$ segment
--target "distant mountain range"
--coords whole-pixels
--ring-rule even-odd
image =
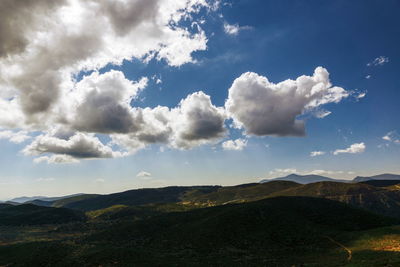
[[[260,181],[260,183],[264,183],[272,181],[290,181],[295,182],[301,184],[306,184],[318,182],[325,182],[329,181],[334,182],[338,182],[353,183],[364,182],[372,180],[400,180],[400,175],[394,174],[383,174],[367,177],[356,176],[353,180],[337,179],[327,177],[318,175],[305,175],[291,174],[287,176],[269,179],[264,179]]]
[[[37,200],[44,201],[55,201],[63,199],[77,196],[84,195],[83,193],[77,193],[79,194],[75,194],[58,197],[52,197],[40,196],[26,197],[26,196],[14,198],[6,202],[9,203],[20,203],[20,204],[28,202]]]

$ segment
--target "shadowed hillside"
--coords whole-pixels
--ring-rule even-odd
[[[336,243],[355,241],[359,235],[357,231],[390,225],[397,221],[350,207],[345,204],[324,199],[301,197],[279,197],[254,202],[226,205],[200,209],[184,212],[163,214],[143,220],[117,222],[88,236],[79,237],[75,242],[65,242],[61,241],[19,244],[8,246],[0,246],[0,266],[16,262],[18,267],[28,263],[33,266],[193,266],[302,266],[343,266],[349,262],[349,253]],[[395,255],[380,255],[379,262],[399,260]],[[358,254],[354,262],[363,262],[363,254]]]
[[[33,225],[52,224],[67,223],[72,222],[81,221],[85,220],[85,215],[81,212],[63,208],[55,208],[43,207],[30,204],[24,204],[16,206],[11,205],[1,204],[0,207],[0,225],[12,225],[16,226],[23,225]]]

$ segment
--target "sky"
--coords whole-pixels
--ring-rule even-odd
[[[386,173],[400,173],[400,81],[398,77],[400,66],[400,31],[399,2],[395,0],[316,1],[286,0],[148,0],[124,1],[64,0],[60,1],[30,0],[20,1],[2,0],[0,8],[0,200],[25,195],[57,196],[78,193],[108,193],[137,188],[176,185],[231,185],[251,182],[291,174],[315,174],[344,179]]]

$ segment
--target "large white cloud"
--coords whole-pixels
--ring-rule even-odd
[[[193,51],[206,49],[207,38],[196,22],[191,29],[179,25],[183,19],[190,19],[193,12],[198,12],[199,8],[209,6],[204,0],[136,0],[132,1],[116,0],[75,0],[55,1],[37,0],[20,1],[6,0],[0,3],[0,87],[3,99],[18,98],[17,104],[24,113],[26,121],[31,124],[41,122],[49,116],[57,106],[64,91],[69,91],[74,83],[73,76],[83,70],[98,69],[110,63],[119,65],[125,59],[129,60],[135,58],[147,60],[151,58],[164,59],[172,66],[178,66],[193,61],[191,55]],[[8,107],[7,103],[0,102],[0,110]]]
[[[233,119],[236,126],[245,128],[247,134],[262,136],[270,135],[281,136],[301,136],[305,135],[305,129],[304,122],[297,117],[324,104],[331,103],[337,103],[350,94],[340,87],[333,87],[329,80],[329,74],[327,70],[321,67],[317,67],[313,76],[301,76],[294,80],[286,80],[277,84],[270,82],[266,77],[250,72],[245,73],[235,80],[229,90],[229,96],[226,102],[225,106],[229,114]]]

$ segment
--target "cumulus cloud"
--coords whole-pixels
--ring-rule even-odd
[[[333,152],[334,155],[338,155],[344,153],[348,153],[352,154],[363,153],[365,151],[366,147],[364,143],[363,142],[361,143],[357,143],[353,144],[349,147],[345,149],[338,149]]]
[[[193,20],[191,14],[196,13],[203,7],[210,7],[205,0],[160,0],[138,1],[106,0],[102,1],[86,0],[75,0],[55,1],[37,0],[20,1],[6,0],[1,2],[0,27],[0,88],[8,92],[8,97],[17,98],[17,105],[22,110],[27,123],[43,122],[57,107],[64,92],[73,87],[74,75],[81,71],[96,70],[108,64],[120,64],[124,60],[136,59],[147,61],[153,58],[164,60],[171,66],[178,66],[193,61],[192,52],[206,49],[207,37],[197,22],[190,28],[181,26],[182,20]]]
[[[77,133],[65,139],[47,134],[36,137],[32,143],[23,149],[23,153],[26,155],[35,156],[39,156],[45,154],[56,154],[52,156],[41,156],[34,161],[38,163],[46,160],[49,163],[59,163],[74,162],[78,159],[105,158],[109,158],[122,156],[121,152],[114,152],[111,147],[105,145],[96,137],[92,134]]]
[[[239,138],[240,139],[232,140],[228,140],[222,143],[222,148],[225,150],[235,150],[239,151],[244,149],[247,145],[247,140]]]
[[[315,69],[313,76],[301,76],[294,80],[286,80],[277,84],[270,82],[267,78],[252,72],[245,73],[235,80],[229,90],[229,95],[225,105],[228,115],[232,117],[236,126],[245,129],[247,134],[261,136],[271,135],[276,136],[305,136],[305,122],[297,117],[324,104],[333,103],[338,103],[344,98],[348,97],[349,93],[340,87],[332,86],[329,80],[329,74],[327,70],[321,67]]]
[[[367,64],[367,66],[381,66],[389,62],[389,58],[384,56],[380,56],[376,58],[372,61]]]
[[[20,131],[16,132],[8,130],[4,131],[0,131],[0,139],[6,139],[13,143],[15,143],[17,144],[25,142],[27,140],[31,139],[32,137],[28,135],[27,131]]]
[[[23,150],[24,155],[34,156],[34,162],[61,163],[74,163],[82,159],[107,158],[126,156],[155,143],[178,149],[187,149],[206,144],[216,144],[228,135],[224,122],[231,117],[237,127],[243,127],[249,135],[301,136],[305,133],[304,122],[297,117],[328,103],[339,102],[350,94],[341,88],[331,86],[328,73],[324,68],[317,68],[313,76],[301,76],[294,81],[289,80],[276,84],[270,83],[266,78],[254,73],[245,73],[235,80],[229,91],[229,96],[224,107],[215,106],[208,95],[201,91],[190,94],[174,106],[138,107],[135,102],[149,81],[146,77],[129,80],[122,71],[110,70],[104,71],[104,67],[122,64],[124,60],[160,60],[173,67],[196,61],[192,56],[193,52],[207,49],[207,37],[202,28],[202,18],[197,21],[196,16],[203,8],[213,11],[218,7],[217,1],[195,0],[137,0],[133,1],[115,0],[62,0],[58,1],[36,0],[17,1],[5,0],[0,2],[0,114],[0,126],[6,130],[0,133],[0,137],[18,143],[30,139],[30,132],[40,132]],[[238,139],[224,145],[240,151],[247,143]],[[226,24],[227,34],[236,34],[247,27]],[[162,84],[161,77],[154,77],[155,84]],[[318,117],[325,117],[329,111],[323,111]]]
[[[139,126],[139,122],[135,122],[135,115],[130,103],[137,95],[140,90],[146,87],[148,79],[143,77],[139,82],[134,83],[126,79],[123,73],[119,71],[111,71],[104,74],[100,74],[95,72],[90,75],[85,77],[76,85],[76,89],[64,98],[69,102],[67,107],[70,109],[66,115],[68,123],[75,129],[79,131],[102,133],[127,133],[136,130]]]
[[[311,158],[312,157],[320,156],[326,154],[326,152],[322,151],[312,151],[310,154]]]
[[[172,120],[171,121],[171,126],[173,129],[174,134],[172,138],[172,146],[178,148],[182,148],[184,149],[189,148],[213,141],[217,141],[225,135],[226,131],[224,124],[226,118],[224,108],[219,108],[213,105],[209,96],[200,91],[192,94],[180,102],[179,106],[171,111]]]

